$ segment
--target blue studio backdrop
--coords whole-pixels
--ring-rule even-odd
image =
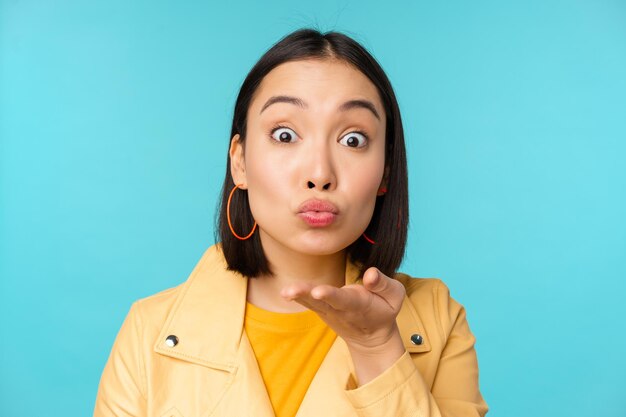
[[[301,27],[343,31],[365,44],[387,71],[398,97],[405,126],[410,176],[410,235],[402,271],[418,277],[440,277],[463,306],[477,341],[481,390],[493,416],[626,416],[626,335],[624,328],[626,285],[626,1],[612,0],[446,1],[186,2],[166,1],[55,1],[1,0],[0,13],[0,362],[0,402],[3,416],[86,416],[92,413],[99,378],[116,334],[133,301],[183,282],[213,239],[213,219],[225,166],[233,104],[243,78],[262,53],[285,34]]]

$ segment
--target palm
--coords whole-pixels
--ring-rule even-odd
[[[368,348],[383,345],[391,336],[395,327],[395,319],[401,307],[405,293],[404,286],[399,282],[388,277],[381,273],[375,268],[369,268],[364,275],[363,284],[351,284],[339,288],[328,285],[319,285],[315,286],[309,283],[297,283],[283,289],[282,293],[284,297],[295,301],[314,311],[341,337],[348,343]],[[380,277],[376,279],[378,273]]]

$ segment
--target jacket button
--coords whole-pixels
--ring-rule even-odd
[[[169,347],[173,347],[177,345],[179,340],[177,336],[173,335],[169,335],[166,339],[165,344]]]
[[[413,334],[411,337],[411,342],[416,345],[421,345],[423,342],[423,338],[421,335],[417,334]]]

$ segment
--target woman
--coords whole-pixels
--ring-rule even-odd
[[[266,52],[246,77],[236,102],[218,223],[218,243],[208,248],[185,283],[133,303],[119,332],[102,375],[95,407],[95,416],[351,416],[485,416],[488,408],[479,391],[477,357],[463,307],[450,297],[447,286],[437,278],[412,278],[396,271],[404,255],[408,223],[408,181],[403,131],[399,110],[392,87],[380,66],[364,48],[344,34],[303,29],[288,35]]]

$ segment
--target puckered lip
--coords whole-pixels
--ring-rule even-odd
[[[322,212],[330,212],[336,214],[340,213],[335,205],[328,200],[314,199],[309,199],[304,202],[299,206],[298,213],[309,212],[307,211]]]

